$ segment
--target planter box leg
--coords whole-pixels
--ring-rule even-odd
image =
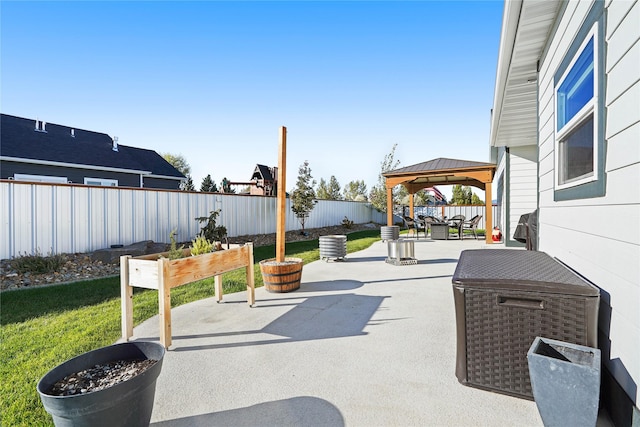
[[[247,297],[248,303],[252,308],[255,304],[255,283],[254,266],[253,247],[252,243],[247,243],[248,251],[248,257],[246,269],[247,287]]]
[[[218,276],[214,276],[215,294],[217,303],[221,302],[223,298],[223,289],[222,276],[220,275],[216,275]]]
[[[133,334],[133,288],[129,284],[129,265],[128,260],[132,257],[128,255],[120,257],[121,293],[121,315],[122,337],[126,342]]]
[[[160,341],[164,347],[168,349],[172,342],[171,333],[171,308],[170,289],[167,285],[165,279],[165,271],[168,270],[168,259],[163,258],[158,261],[158,275],[159,287],[158,291],[159,305],[160,337]]]

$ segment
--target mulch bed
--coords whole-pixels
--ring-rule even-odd
[[[92,261],[91,254],[79,254],[65,254],[66,260],[64,264],[58,272],[42,274],[33,274],[29,273],[21,274],[11,269],[10,260],[0,260],[0,291],[75,282],[119,275],[120,271],[119,265],[104,264],[99,261]],[[380,229],[378,224],[366,223],[368,224],[354,224],[351,228],[347,229],[341,225],[310,229],[305,230],[305,235],[298,230],[286,232],[286,242],[293,242],[318,239],[322,235],[345,234],[363,230]],[[276,233],[257,235],[248,235],[229,238],[229,243],[241,244],[253,241],[254,247],[276,244]],[[189,245],[190,241],[184,244]]]

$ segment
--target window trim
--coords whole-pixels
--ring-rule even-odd
[[[116,187],[118,186],[118,180],[114,179],[97,178],[85,177],[84,178],[84,184],[87,185],[99,186]],[[88,181],[98,182],[101,184],[92,184],[88,183]]]
[[[13,180],[23,182],[35,182],[65,184],[69,182],[67,177],[30,174],[15,173],[13,179]]]
[[[557,174],[555,168],[553,172],[553,198],[554,202],[587,199],[606,196],[606,184],[607,176],[605,166],[606,149],[605,120],[607,112],[604,102],[606,95],[605,61],[607,48],[605,38],[605,30],[607,26],[607,17],[603,0],[595,0],[592,5],[569,47],[563,54],[552,78],[553,101],[556,102],[555,95],[555,88],[556,84],[564,74],[573,58],[590,34],[594,27],[596,27],[594,42],[594,62],[597,58],[598,75],[594,75],[594,82],[597,86],[598,96],[597,102],[594,106],[598,113],[596,119],[597,133],[593,133],[595,138],[594,144],[594,172],[598,178],[578,185],[574,181],[572,186],[565,188],[557,188]],[[559,152],[555,151],[556,111],[557,105],[553,105],[554,131],[553,129],[554,157],[558,156]],[[554,158],[554,169],[557,164]]]
[[[571,188],[599,180],[598,160],[599,128],[600,113],[598,109],[600,94],[600,54],[599,50],[600,42],[598,35],[598,25],[596,21],[586,35],[559,79],[557,79],[554,88],[554,148],[556,153],[555,160],[555,189],[559,190]],[[593,97],[566,123],[558,131],[558,90],[565,81],[583,52],[593,38],[593,57],[594,91]],[[561,183],[561,173],[564,167],[561,163],[560,148],[561,141],[581,126],[593,114],[593,168],[592,173]]]

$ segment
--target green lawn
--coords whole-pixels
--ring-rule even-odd
[[[49,370],[68,359],[88,351],[111,344],[120,338],[121,330],[119,276],[70,284],[6,292],[0,294],[0,385],[1,413],[0,426],[50,426],[54,423],[42,406],[36,390],[37,381]],[[171,295],[172,306],[178,306],[196,300],[213,296],[213,278],[172,289]],[[157,314],[157,290],[134,290],[134,321],[136,325]],[[299,257],[306,263],[319,259],[318,240],[287,243],[286,250],[287,255]],[[348,235],[347,248],[348,253],[364,249],[380,239],[379,230],[353,232]],[[246,291],[246,283],[242,269],[224,275],[224,293]],[[263,285],[258,262],[275,256],[275,246],[254,247],[255,275],[256,288]]]

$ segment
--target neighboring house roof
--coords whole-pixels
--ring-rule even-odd
[[[276,179],[273,176],[271,171],[272,169],[267,166],[263,165],[257,164],[251,179],[258,178],[260,178],[269,181],[273,181]],[[259,174],[259,176],[256,175]]]
[[[21,161],[44,164],[56,164],[69,167],[86,167],[92,169],[110,169],[126,172],[159,176],[174,179],[184,179],[185,177],[155,151],[122,145],[117,145],[117,152],[113,149],[114,143],[110,135],[49,123],[39,126],[43,131],[36,130],[36,120],[1,114],[0,130],[0,157],[4,160]]]

